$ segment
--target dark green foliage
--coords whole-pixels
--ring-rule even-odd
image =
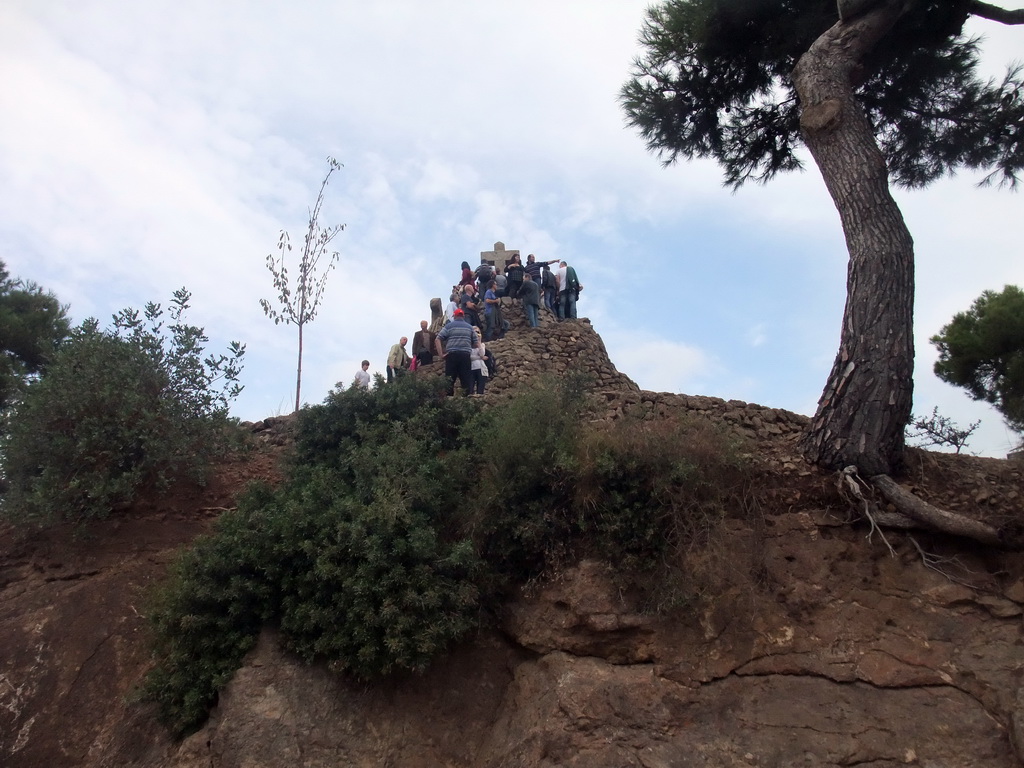
[[[480,596],[473,577],[481,565],[470,541],[442,541],[437,523],[412,510],[398,495],[364,506],[344,497],[325,510],[315,546],[308,553],[311,559],[309,567],[291,572],[283,584],[285,590],[280,621],[288,646],[307,659],[330,658],[333,669],[367,679],[402,670],[422,670],[439,653],[476,624]]]
[[[22,523],[44,525],[56,522],[106,516],[113,505],[129,498],[158,458],[146,452],[150,446],[162,455],[166,447],[149,437],[159,432],[160,410],[152,406],[166,383],[163,374],[143,351],[125,341],[89,328],[77,328],[52,362],[46,376],[31,384],[11,421],[4,449],[3,472],[9,487],[1,502],[4,516]]]
[[[582,432],[580,424],[585,380],[577,373],[566,377],[544,379],[535,388],[482,413],[471,426],[471,436],[478,447],[477,482],[474,502],[467,509],[466,522],[498,578],[496,584],[506,580],[521,582],[540,574],[565,559],[572,547],[571,476],[577,442]]]
[[[289,478],[278,490],[256,489],[221,520],[214,534],[182,557],[154,610],[158,661],[145,689],[179,733],[196,726],[265,623],[278,626],[284,645],[305,659],[326,661],[332,669],[366,679],[404,671],[419,671],[486,617],[509,587],[549,574],[578,556],[600,557],[628,569],[649,570],[706,541],[743,485],[735,450],[713,432],[692,424],[652,425],[629,423],[608,436],[585,423],[583,381],[571,375],[482,410],[477,400],[444,397],[445,382],[408,376],[372,391],[355,388],[331,393],[323,405],[302,409],[295,462]]]
[[[164,336],[159,305],[149,305],[145,313],[150,326],[146,329],[135,313],[127,310],[116,316],[114,330],[101,331],[94,320],[84,322],[55,353],[43,376],[29,383],[12,417],[3,447],[2,470],[8,489],[0,500],[0,513],[9,519],[35,526],[107,516],[115,505],[130,501],[141,485],[163,486],[182,475],[201,482],[211,457],[226,448],[227,403],[241,390],[237,383],[243,347],[234,343],[230,357],[202,359],[203,330],[182,323],[189,296],[184,290],[175,293],[168,336]]]
[[[265,490],[254,489],[248,498],[249,508],[222,515],[211,535],[198,539],[192,548],[182,553],[172,566],[169,580],[154,596],[148,615],[155,632],[155,653],[160,662],[146,678],[143,694],[159,703],[162,716],[179,734],[201,722],[216,699],[217,691],[227,682],[255,643],[263,623],[271,618],[277,598],[281,567],[278,563],[281,535],[266,512],[250,510],[271,498]]]
[[[1005,286],[1003,292],[986,291],[974,302],[970,310],[957,314],[931,341],[939,350],[939,358],[934,367],[936,375],[944,381],[966,389],[973,399],[989,402],[1002,414],[1011,428],[1024,433],[1024,291],[1015,286]]]
[[[728,513],[745,512],[743,495],[749,483],[748,469],[740,456],[736,442],[704,420],[661,420],[653,421],[621,422],[611,429],[591,432],[581,441],[573,502],[579,529],[590,534],[589,542],[596,555],[637,571],[658,568],[666,563],[679,565],[690,548],[706,545]]]
[[[203,538],[181,556],[173,568],[170,581],[157,593],[151,613],[158,664],[144,683],[144,695],[158,702],[164,719],[180,734],[200,723],[266,622],[278,624],[287,645],[306,659],[330,659],[333,667],[367,679],[398,670],[418,670],[477,623],[478,592],[472,578],[480,563],[468,542],[444,542],[428,518],[412,512],[397,498],[386,498],[365,507],[348,498],[329,470],[317,466],[303,472],[276,494],[261,488],[252,489],[235,511],[222,515],[213,534]]]
[[[838,20],[834,0],[668,0],[649,9],[640,37],[644,51],[619,95],[629,123],[640,131],[649,148],[669,163],[681,158],[708,157],[722,165],[727,185],[737,187],[747,180],[767,181],[777,173],[801,167],[797,151],[801,143],[798,102],[789,73],[816,38]],[[907,187],[922,186],[960,167],[992,170],[992,177],[1013,184],[1024,162],[1024,99],[1020,67],[1011,68],[1002,82],[980,80],[974,75],[978,61],[978,42],[960,34],[969,13],[966,0],[923,0],[915,3],[865,62],[856,93],[874,126],[893,181]]]
[[[55,296],[31,282],[10,279],[4,262],[0,259],[0,414],[15,403],[22,387],[29,378],[40,373],[60,342],[68,335],[70,328],[65,306],[61,305]]]

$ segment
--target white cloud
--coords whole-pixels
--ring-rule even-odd
[[[764,323],[759,323],[749,329],[747,335],[748,342],[751,346],[756,347],[762,346],[766,342],[767,338],[766,331]]]
[[[604,332],[602,336],[613,362],[619,370],[625,373],[645,390],[696,394],[704,392],[701,382],[710,375],[718,372],[719,364],[703,350],[684,343],[646,335],[639,335],[616,329]]]

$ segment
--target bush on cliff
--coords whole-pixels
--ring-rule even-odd
[[[580,555],[598,556],[628,568],[650,571],[687,547],[698,546],[735,494],[740,466],[731,445],[691,424],[656,428],[635,422],[607,434],[585,421],[582,383],[571,377],[518,395],[482,410],[476,400],[443,397],[444,381],[406,377],[372,392],[356,389],[331,393],[323,405],[301,410],[294,468],[281,488],[254,490],[179,562],[153,609],[158,662],[145,688],[178,733],[196,726],[265,623],[279,627],[283,644],[301,656],[363,679],[404,671],[418,671],[485,618],[510,587],[552,572]]]
[[[77,327],[53,355],[44,375],[30,382],[11,417],[0,455],[0,467],[7,489],[0,499],[0,514],[20,524],[39,525],[104,517],[118,504],[128,502],[145,483],[161,488],[180,475],[201,481],[211,458],[224,448],[228,404],[242,388],[237,383],[244,347],[233,343],[229,355],[203,357],[205,338],[203,330],[182,321],[190,296],[183,288],[174,294],[170,311],[171,326],[164,330],[160,305],[148,304],[144,320],[132,309],[117,314],[112,330],[101,330],[93,319]]]

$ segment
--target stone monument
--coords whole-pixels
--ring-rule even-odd
[[[481,252],[481,263],[487,263],[493,266],[498,273],[503,273],[506,265],[511,259],[513,255],[519,255],[519,250],[506,250],[504,243],[499,241],[495,243],[492,251]]]

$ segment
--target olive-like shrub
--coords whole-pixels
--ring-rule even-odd
[[[580,556],[597,557],[636,573],[651,573],[668,563],[678,571],[680,553],[708,544],[742,487],[742,460],[725,436],[696,422],[629,422],[609,430],[587,422],[585,388],[574,376],[545,384],[484,408],[479,400],[446,397],[444,380],[408,376],[370,391],[355,388],[331,393],[323,404],[300,411],[297,442],[289,477],[278,489],[253,488],[234,511],[223,514],[212,534],[184,553],[152,606],[157,662],[144,687],[170,725],[181,734],[198,725],[265,625],[277,626],[282,644],[300,657],[363,680],[419,670],[491,615],[510,588],[555,572]]]
[[[6,489],[0,499],[0,514],[16,523],[35,526],[105,517],[116,507],[131,501],[142,486],[165,487],[173,480],[184,476],[202,482],[211,459],[227,447],[228,404],[242,391],[238,380],[245,346],[233,342],[227,355],[204,356],[207,339],[202,329],[183,321],[191,294],[182,289],[174,293],[166,329],[161,306],[148,303],[143,320],[134,309],[118,313],[110,330],[101,330],[95,320],[84,321],[57,349],[43,374],[26,385],[22,397],[10,415],[0,454],[0,470]]]

